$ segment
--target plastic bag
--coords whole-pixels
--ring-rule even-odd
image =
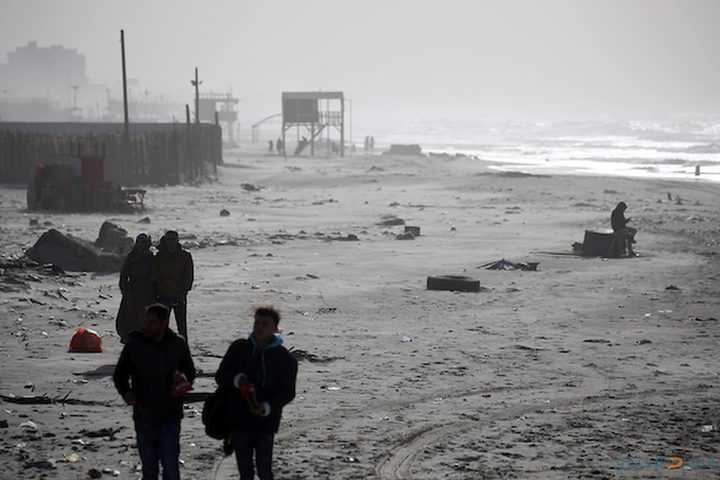
[[[68,352],[79,353],[102,353],[102,341],[100,335],[95,331],[81,327],[79,327],[71,340],[69,347]]]

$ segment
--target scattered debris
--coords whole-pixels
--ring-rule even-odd
[[[439,276],[427,276],[427,289],[430,290],[450,291],[469,292],[480,292],[480,282],[469,277],[464,276],[443,275]]]
[[[84,429],[80,431],[80,434],[86,437],[91,438],[101,438],[110,437],[112,440],[118,432],[124,428],[121,426],[115,429],[111,428],[102,428],[98,430],[93,431]]]
[[[388,215],[381,217],[383,219],[375,225],[382,226],[394,226],[405,225],[405,220],[400,218],[393,215]]]
[[[680,289],[680,288],[672,284],[668,286],[664,289],[666,290],[679,291]]]
[[[221,217],[225,217],[230,216],[230,212],[226,209],[222,209],[219,214]]]
[[[484,268],[490,270],[507,270],[511,271],[515,270],[530,271],[536,271],[539,264],[539,262],[521,262],[517,263],[508,261],[502,258],[501,260],[493,262],[488,263],[480,266],[477,268]]]
[[[292,349],[290,352],[296,360],[301,361],[307,361],[311,363],[329,363],[338,359],[341,359],[345,357],[325,357],[313,354],[303,350],[299,349]]]
[[[100,470],[94,468],[90,468],[87,473],[90,478],[95,479],[101,478],[103,474],[102,473]]]
[[[150,217],[146,216],[139,220],[138,221],[137,223],[142,224],[150,224],[151,222],[151,221]]]
[[[326,237],[325,240],[329,241],[333,240],[338,241],[359,241],[359,238],[354,234],[349,234],[345,236]]]
[[[264,187],[259,187],[252,184],[246,183],[241,183],[241,188],[246,191],[251,192],[259,191]]]
[[[55,403],[70,405],[94,405],[107,406],[108,402],[103,402],[88,400],[84,400],[69,398],[69,392],[62,396],[58,395],[52,398],[45,394],[41,396],[25,396],[19,397],[12,394],[6,395],[0,393],[0,399],[9,403],[27,405],[38,405],[57,404]]]
[[[400,233],[395,236],[396,241],[397,240],[412,240],[416,237],[411,232],[407,231],[406,232]]]

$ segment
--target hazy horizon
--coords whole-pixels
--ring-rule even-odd
[[[279,111],[281,90],[342,90],[352,100],[356,125],[391,118],[447,118],[470,119],[505,118],[568,118],[616,115],[655,115],[681,113],[716,113],[720,111],[720,59],[714,49],[720,42],[720,1],[511,1],[332,1],[206,2],[203,6],[186,0],[153,2],[126,1],[121,4],[94,1],[4,0],[0,7],[0,54],[4,63],[7,53],[34,40],[41,46],[59,44],[85,54],[87,76],[95,83],[116,84],[120,78],[119,30],[125,29],[129,76],[138,79],[143,89],[171,94],[174,101],[188,104],[193,96],[190,81],[195,66],[199,67],[204,91],[224,92],[229,89],[242,100],[238,108],[242,121],[255,120]]]

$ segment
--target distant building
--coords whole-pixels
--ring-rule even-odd
[[[85,56],[81,54],[75,49],[67,49],[58,45],[53,45],[49,47],[39,47],[34,41],[7,54],[7,63],[0,65],[0,88],[7,96],[31,98],[49,97],[59,99],[63,99],[71,95],[73,86],[82,89],[87,87],[90,83],[85,71],[86,65]]]

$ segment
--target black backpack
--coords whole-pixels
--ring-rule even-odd
[[[230,435],[230,431],[228,423],[226,419],[226,409],[229,397],[227,391],[218,387],[215,392],[207,397],[204,403],[202,413],[202,422],[205,427],[205,431],[208,436],[214,439],[220,440],[224,440],[228,439]]]

